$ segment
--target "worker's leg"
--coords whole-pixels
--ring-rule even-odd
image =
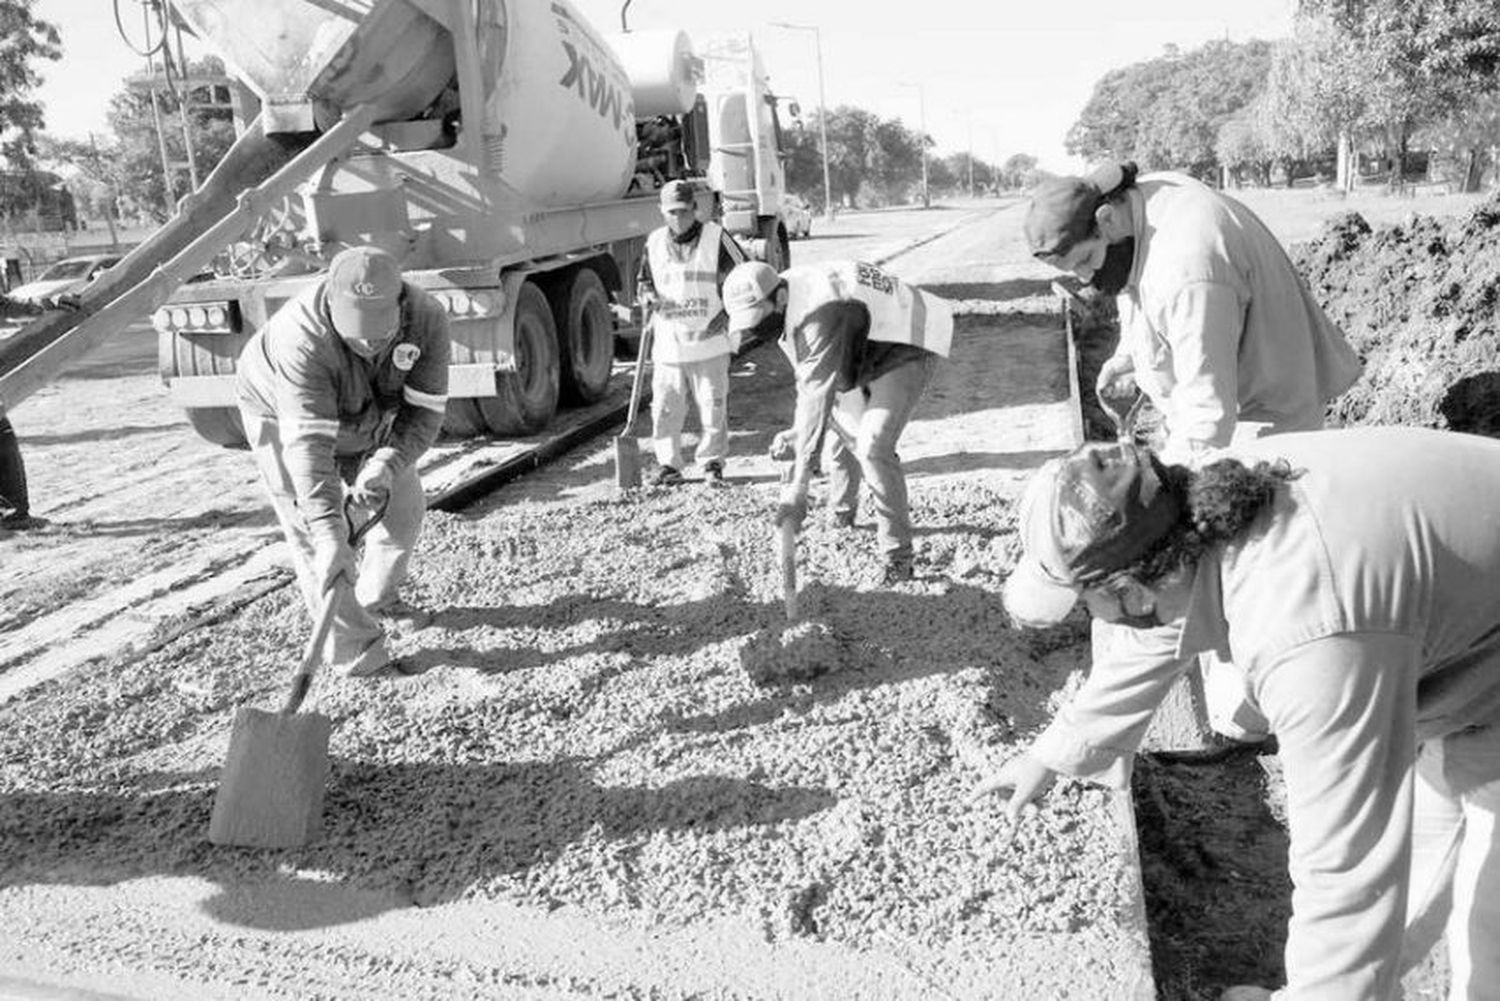
[[[278,424],[241,410],[241,414],[254,459],[291,552],[295,576],[309,615],[316,616],[322,608],[322,598],[313,569],[314,551],[311,534],[297,502],[295,489],[282,459]],[[359,673],[377,669],[387,661],[383,633],[377,621],[359,604],[353,587],[342,588],[332,629],[324,649],[325,661],[340,669]]]
[[[390,502],[382,519],[365,537],[360,561],[356,595],[361,605],[374,612],[397,603],[399,588],[406,576],[412,552],[419,535],[425,512],[425,499],[419,477],[414,467],[409,467],[394,476],[391,486]]]
[[[681,445],[681,434],[687,410],[687,382],[681,364],[652,364],[652,396],[651,407],[653,448],[659,465],[679,470],[683,468]]]
[[[1453,875],[1452,910],[1447,929],[1452,978],[1448,997],[1453,1001],[1493,1001],[1500,998],[1500,846],[1496,840],[1496,818],[1500,811],[1500,727],[1488,727],[1456,734],[1442,740],[1440,751],[1442,781],[1457,796],[1462,808],[1462,834]]]
[[[833,524],[846,527],[853,524],[858,509],[859,493],[863,472],[857,449],[857,444],[861,422],[866,408],[864,390],[856,389],[838,395],[830,414],[827,447],[829,463],[828,488],[828,504]]]
[[[17,437],[8,416],[0,408],[0,507],[8,507],[11,512],[7,520],[19,522],[29,519],[29,497],[26,473]]]
[[[856,449],[870,493],[876,517],[878,546],[887,560],[911,560],[912,536],[907,487],[896,446],[928,382],[937,356],[927,354],[921,360],[899,366],[870,382],[865,411],[860,426]]]
[[[692,389],[702,431],[694,460],[702,467],[713,461],[722,463],[728,454],[729,441],[727,399],[729,388],[729,371],[731,357],[728,353],[693,363],[689,366],[692,382]]]
[[[1403,974],[1423,961],[1442,936],[1444,927],[1452,912],[1453,875],[1464,830],[1463,806],[1442,776],[1442,740],[1426,742],[1418,751],[1413,801],[1412,854],[1409,884],[1405,938],[1402,951],[1401,970]]]

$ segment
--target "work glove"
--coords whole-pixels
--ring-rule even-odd
[[[777,505],[773,522],[778,529],[790,521],[796,534],[801,532],[807,513],[807,498],[804,492],[793,489],[783,490]]]
[[[1012,825],[1019,823],[1028,807],[1034,808],[1033,804],[1040,800],[1055,782],[1057,773],[1028,754],[1021,754],[1005,762],[1000,769],[981,781],[971,792],[970,800],[978,800],[989,794],[1010,789],[1010,797],[1006,809],[1006,815]]]
[[[1101,367],[1095,386],[1096,394],[1101,404],[1107,410],[1122,414],[1126,412],[1140,390],[1134,374],[1134,365],[1129,357],[1116,355],[1108,359]]]
[[[768,454],[771,459],[780,462],[790,462],[795,461],[796,455],[794,429],[787,429],[777,433],[773,438],[768,449]]]
[[[361,468],[350,490],[350,498],[356,504],[368,510],[379,510],[389,498],[393,480],[393,473],[388,463],[377,458],[369,461]]]
[[[353,584],[356,577],[355,553],[346,540],[330,537],[325,537],[314,540],[313,570],[319,594],[326,594],[334,585],[338,578],[342,576],[347,584]]]

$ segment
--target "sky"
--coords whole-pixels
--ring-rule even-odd
[[[1086,103],[1095,83],[1109,70],[1162,55],[1167,44],[1188,50],[1213,39],[1281,38],[1290,34],[1294,0],[911,0],[760,0],[753,4],[723,0],[631,0],[627,13],[631,29],[681,28],[690,35],[744,29],[752,33],[775,90],[812,111],[819,103],[818,49],[822,56],[824,99],[828,108],[850,103],[930,133],[940,155],[971,150],[977,158],[998,164],[1017,152],[1038,157],[1042,167],[1059,173],[1081,170],[1084,164],[1066,154],[1063,137]],[[34,95],[43,103],[49,132],[74,139],[105,130],[107,104],[125,77],[145,65],[118,34],[113,13],[116,1],[137,45],[142,37],[140,0],[34,0],[34,11],[60,28],[64,59],[40,66],[46,82]],[[619,31],[621,0],[573,0],[573,5],[603,33]]]

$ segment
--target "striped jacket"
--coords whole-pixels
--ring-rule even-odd
[[[241,411],[279,423],[285,463],[309,526],[342,532],[342,486],[336,457],[365,456],[388,463],[394,471],[412,466],[434,440],[442,425],[447,395],[450,345],[447,313],[431,296],[410,283],[403,283],[400,330],[392,344],[370,361],[350,351],[330,323],[321,282],[288,302],[248,341],[239,358],[237,388]]]

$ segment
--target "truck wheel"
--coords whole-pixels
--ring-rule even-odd
[[[185,407],[185,413],[195,432],[208,442],[228,448],[248,450],[248,441],[238,409],[234,407]]]
[[[607,392],[611,373],[614,344],[614,324],[607,291],[597,272],[587,267],[580,267],[567,282],[558,282],[552,287],[549,298],[558,334],[561,378],[560,389],[562,401],[574,405],[586,405],[601,399]]]
[[[491,434],[502,436],[516,436],[536,433],[546,426],[555,416],[559,393],[559,356],[557,332],[547,298],[533,282],[527,281],[521,285],[514,317],[514,344],[516,371],[496,372],[497,397],[479,397],[474,400]]]
[[[781,224],[777,217],[767,217],[761,220],[758,235],[761,245],[761,259],[775,270],[779,272],[790,266],[790,253],[789,242],[785,228]]]

